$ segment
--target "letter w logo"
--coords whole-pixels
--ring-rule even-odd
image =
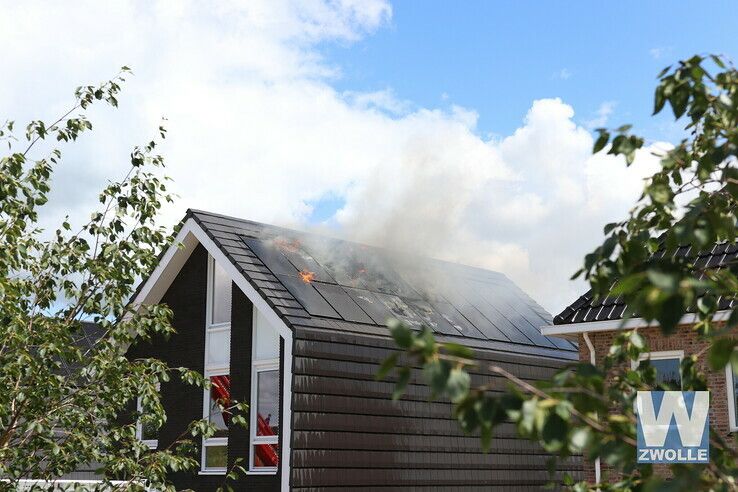
[[[702,444],[708,416],[709,404],[709,393],[705,391],[692,392],[694,397],[691,414],[688,412],[685,400],[685,392],[677,391],[665,391],[657,414],[653,398],[654,392],[637,392],[636,404],[640,428],[646,447],[664,447],[671,424],[674,419],[683,447],[697,447]]]

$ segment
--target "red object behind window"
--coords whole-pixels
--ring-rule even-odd
[[[262,444],[260,445],[255,445],[255,453],[254,462],[257,467],[274,467],[278,466],[279,458],[277,450],[278,446],[277,444]],[[259,414],[257,414],[257,419],[258,435],[265,436],[275,435],[275,433],[265,419]]]
[[[254,453],[254,465],[256,468],[263,467],[278,467],[279,459],[277,451],[278,449],[278,444],[258,444],[254,446],[255,455]]]
[[[229,407],[231,403],[230,389],[231,383],[229,375],[220,375],[218,376],[211,376],[211,398],[224,407]],[[231,413],[227,411],[223,411],[223,419],[227,426],[228,425],[231,417]]]

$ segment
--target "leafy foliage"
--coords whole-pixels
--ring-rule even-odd
[[[730,263],[719,268],[695,267],[695,253],[721,243],[735,243],[738,212],[738,71],[720,56],[696,56],[661,71],[654,98],[654,115],[669,107],[677,120],[685,122],[685,138],[673,148],[660,151],[661,168],[645,181],[643,193],[625,220],[605,226],[603,244],[585,257],[583,268],[575,274],[588,280],[595,298],[620,295],[629,308],[625,318],[636,315],[657,324],[666,337],[680,329],[693,331],[708,342],[709,349],[683,358],[681,369],[683,390],[703,390],[707,388],[703,366],[720,371],[729,362],[738,370],[738,341],[732,333],[738,322],[738,309],[726,309],[725,304],[738,296],[738,266]],[[654,369],[646,362],[632,369],[630,364],[649,348],[639,330],[620,331],[597,367],[587,363],[574,364],[557,373],[551,380],[532,385],[496,366],[486,368],[510,382],[509,391],[502,394],[469,384],[468,369],[479,364],[473,355],[434,340],[430,331],[415,332],[397,322],[389,326],[398,346],[411,358],[404,366],[397,355],[382,366],[382,378],[396,367],[399,373],[395,397],[401,397],[412,364],[423,368],[425,379],[435,395],[452,400],[455,418],[466,432],[479,432],[484,449],[489,446],[496,426],[508,420],[514,423],[520,436],[537,441],[558,459],[580,453],[592,461],[598,458],[611,469],[610,481],[599,484],[576,483],[569,477],[554,478],[576,490],[733,490],[738,489],[735,444],[727,442],[712,428],[710,465],[670,465],[671,481],[648,465],[636,465],[634,399],[637,391],[657,388]],[[599,129],[593,151],[623,156],[629,166],[646,142],[625,125],[613,130]],[[696,323],[679,327],[686,312],[696,312]],[[692,255],[676,255],[679,246],[690,246]]]
[[[96,464],[106,480],[99,490],[143,490],[147,485],[157,490],[174,490],[167,478],[170,472],[193,470],[199,466],[194,438],[212,435],[216,430],[206,421],[196,421],[173,443],[153,453],[136,438],[135,417],[126,419],[140,396],[143,408],[141,420],[148,428],[159,428],[167,421],[157,387],[175,378],[200,387],[210,384],[199,374],[185,368],[173,368],[156,359],[132,360],[126,357],[127,348],[139,341],[173,334],[170,309],[163,305],[131,305],[129,301],[136,283],[154,269],[159,253],[171,244],[171,233],[156,223],[161,205],[173,199],[159,173],[164,164],[162,157],[155,153],[158,140],[165,138],[166,130],[160,126],[158,138],[131,152],[130,169],[122,180],[110,182],[99,195],[100,207],[87,222],[74,230],[67,217],[54,232],[41,230],[38,217],[49,196],[53,171],[60,164],[62,153],[55,147],[44,157],[32,157],[41,145],[51,142],[74,142],[93,127],[84,113],[91,105],[103,102],[116,108],[121,84],[130,70],[124,66],[118,76],[102,85],[79,87],[74,106],[55,122],[31,121],[22,136],[17,136],[12,120],[0,126],[0,140],[7,143],[8,154],[0,159],[0,384],[0,475],[0,490],[14,490],[20,478],[52,480],[86,465]],[[91,348],[77,343],[83,319],[95,322],[104,334]],[[230,412],[244,411],[244,405],[234,402]],[[123,481],[125,485],[113,485],[112,480]]]

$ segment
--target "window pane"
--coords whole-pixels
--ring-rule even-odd
[[[143,418],[141,425],[141,440],[146,441],[152,441],[157,440],[158,436],[158,430],[154,424]]]
[[[231,306],[231,280],[224,270],[213,260],[212,302],[212,318],[211,323],[216,324],[230,322]]]
[[[215,366],[220,367],[228,366],[230,359],[230,330],[226,329],[207,333],[208,341],[207,365],[211,367]]]
[[[252,447],[254,468],[268,468],[277,467],[279,463],[279,449],[278,444],[259,444]]]
[[[205,446],[205,468],[227,468],[227,446],[223,445],[219,445],[217,446]]]
[[[676,389],[681,389],[680,361],[677,357],[670,359],[655,359],[650,361],[651,365],[656,369],[656,383],[666,384],[670,387]]]
[[[140,440],[145,441],[155,441],[158,437],[158,430],[155,422],[152,422],[149,415],[147,415],[142,403],[140,396],[137,400],[137,410],[140,415],[138,420],[138,424],[140,427]]]
[[[278,435],[279,431],[279,370],[258,371],[257,380],[257,436],[265,436]]]
[[[227,428],[230,418],[230,413],[221,411],[221,407],[228,407],[230,404],[230,376],[225,375],[221,376],[214,376],[210,378],[211,384],[209,414],[208,416],[210,423],[214,424],[218,429],[214,437],[223,437],[227,436]]]
[[[260,360],[275,359],[279,357],[279,336],[277,332],[268,322],[261,312],[254,308],[256,314],[255,333],[255,347],[254,360]]]

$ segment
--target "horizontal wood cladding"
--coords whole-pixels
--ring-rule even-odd
[[[405,421],[393,416],[360,415],[357,419],[356,414],[314,413],[302,412],[298,420],[300,425],[294,429],[304,431],[345,432],[370,433],[406,435],[458,436],[458,422],[452,419],[424,418],[413,416],[404,417]],[[514,426],[508,423],[504,423],[495,429],[495,437],[500,441],[516,437]],[[531,446],[530,452],[540,449],[536,444],[524,441]]]
[[[377,432],[369,433],[351,432],[315,431],[293,431],[293,449],[379,450],[383,451],[400,449],[404,452],[422,452],[420,451],[451,453],[480,453],[480,441],[478,437],[461,435],[447,436],[431,434],[426,435],[414,434],[388,434]],[[539,446],[534,443],[518,439],[508,439],[496,438],[493,444],[493,450],[499,449],[506,453],[529,454],[543,453]]]
[[[487,454],[473,453],[468,453],[461,456],[460,463],[451,463],[445,453],[418,452],[406,453],[390,453],[378,451],[315,450],[301,450],[295,452],[293,465],[303,467],[303,465],[330,467],[339,462],[346,468],[405,468],[430,469],[448,469],[460,466],[466,469],[485,469],[546,470],[546,461],[550,457],[544,454],[538,455],[504,454],[491,453]],[[579,469],[579,464],[570,459],[562,464],[570,469]]]
[[[360,486],[345,487],[341,486],[321,487],[293,487],[289,490],[293,492],[319,492],[328,490],[332,492],[349,492],[359,490],[362,492],[436,492],[440,489],[434,485],[423,486],[414,485],[410,486]],[[500,485],[502,486],[490,485],[481,485],[477,486],[453,486],[453,492],[527,492],[532,488],[524,485],[520,486]]]
[[[524,470],[504,469],[465,469],[459,465],[452,469],[392,469],[344,468],[338,469],[313,467],[293,470],[293,487],[329,487],[333,486],[350,487],[376,486],[378,481],[397,486],[420,485],[433,485],[436,490],[456,490],[457,485],[511,485],[526,486],[531,490],[539,490],[549,479],[549,475],[545,468]]]
[[[390,399],[394,381],[375,381],[379,363],[395,350],[392,340],[382,337],[296,327],[295,331],[292,391],[292,459],[291,490],[307,491],[320,490],[474,490],[537,490],[549,483],[550,477],[546,463],[550,456],[534,443],[517,438],[512,424],[504,424],[497,429],[490,453],[482,453],[479,437],[464,435],[452,417],[450,402],[429,400],[429,390],[422,382],[420,369],[414,370],[405,396],[397,402]],[[496,390],[503,390],[508,382],[486,369],[490,365],[497,365],[529,381],[549,377],[568,361],[535,356],[498,353],[476,349],[476,357],[486,363],[472,373],[475,383],[491,383]],[[558,480],[565,471],[579,478],[582,474],[581,459],[576,458],[558,462]]]

